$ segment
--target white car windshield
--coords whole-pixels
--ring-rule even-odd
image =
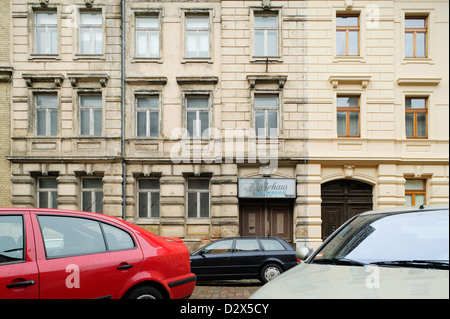
[[[369,264],[375,264],[393,266],[413,266],[427,268],[436,268],[432,265],[440,265],[439,269],[448,269],[449,255],[449,210],[436,210],[434,211],[420,211],[391,214],[370,214],[358,216],[335,235],[315,256],[312,263],[325,263],[340,264],[349,263],[362,265]]]

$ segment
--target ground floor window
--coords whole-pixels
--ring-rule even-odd
[[[406,180],[405,187],[405,194],[406,206],[416,206],[421,205],[426,203],[426,185],[425,180],[418,180],[412,179],[410,180]]]
[[[82,178],[82,210],[88,212],[103,213],[103,183],[102,178]]]
[[[187,212],[188,218],[209,218],[210,212],[210,181],[207,179],[189,179],[187,187]]]
[[[138,187],[138,214],[139,218],[160,218],[160,184],[159,180],[155,179],[140,179]]]

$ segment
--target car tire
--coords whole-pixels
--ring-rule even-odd
[[[262,268],[260,276],[260,280],[264,283],[266,283],[274,279],[283,273],[283,269],[277,264],[272,263],[266,265]]]
[[[135,289],[127,295],[126,299],[164,299],[164,298],[160,291],[154,287],[148,286],[142,286]]]

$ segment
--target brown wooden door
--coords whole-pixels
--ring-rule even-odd
[[[280,204],[269,204],[269,217],[270,227],[268,232],[270,236],[275,236],[283,239],[289,242],[292,242],[293,220],[292,205]]]
[[[240,236],[265,236],[265,209],[264,200],[259,202],[254,202],[242,204],[240,206]]]
[[[345,222],[356,215],[369,210],[373,209],[373,203],[372,186],[361,182],[350,180],[341,180],[322,184],[322,239],[324,240]]]

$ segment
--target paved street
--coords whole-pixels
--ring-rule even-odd
[[[260,288],[264,285],[258,280],[229,280],[227,281],[213,281],[197,282],[197,284],[193,294],[190,299],[247,299]]]

